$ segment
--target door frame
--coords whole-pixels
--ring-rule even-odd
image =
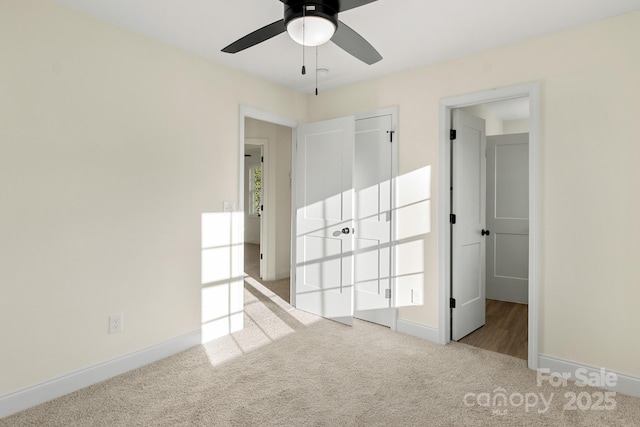
[[[269,181],[268,178],[268,144],[269,140],[265,138],[245,138],[245,145],[261,146],[261,155],[262,181],[261,196],[262,206],[264,206],[265,202],[268,198]],[[260,255],[268,249],[268,234],[267,230],[268,226],[268,211],[263,209],[262,209],[259,216],[260,225],[259,238]],[[260,278],[264,280],[267,272],[267,262],[268,256],[266,255],[259,261],[259,270]],[[247,177],[246,162],[243,165],[245,178]]]
[[[442,345],[450,342],[451,327],[449,302],[451,295],[450,289],[451,241],[449,218],[449,211],[451,199],[450,190],[451,156],[449,133],[451,126],[451,113],[453,109],[492,102],[529,96],[530,115],[529,168],[529,286],[528,335],[528,368],[535,370],[539,365],[539,301],[540,279],[540,211],[541,204],[540,191],[540,82],[524,84],[441,99],[439,107],[439,127],[438,162],[439,166],[438,181],[438,225],[439,239],[438,246],[439,334],[439,341]]]
[[[274,124],[288,127],[292,129],[292,152],[295,147],[297,138],[297,134],[296,130],[299,124],[298,120],[282,116],[251,107],[239,105],[239,120],[238,167],[238,191],[237,195],[238,201],[237,207],[238,211],[244,213],[245,208],[244,203],[245,171],[244,162],[245,146],[245,118],[251,118]],[[236,255],[240,266],[244,266],[244,245],[239,245]],[[236,230],[239,236],[244,236],[244,221],[240,221],[243,223],[236,225],[242,229]],[[231,296],[243,302],[243,289],[240,289],[239,294]],[[291,270],[295,269],[292,263]],[[240,267],[243,271],[245,267]]]

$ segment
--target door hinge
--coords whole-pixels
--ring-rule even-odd
[[[450,214],[450,224],[456,224],[456,215],[454,214]]]
[[[450,132],[450,140],[455,140],[457,136],[457,133],[455,129],[451,129]]]
[[[456,302],[455,298],[450,298],[450,308],[456,308]]]
[[[385,297],[386,299],[390,299],[391,297],[391,289],[385,289]]]
[[[263,255],[261,252],[260,257],[261,261],[263,259]]]
[[[393,143],[393,134],[396,132],[392,130],[391,131],[387,131],[387,132],[390,136],[390,141],[388,142]]]
[[[261,162],[264,162],[264,158],[265,157],[261,156]]]
[[[260,207],[260,211],[264,211],[264,205],[261,205]]]

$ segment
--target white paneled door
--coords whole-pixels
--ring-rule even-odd
[[[296,170],[296,308],[350,325],[353,321],[353,294],[354,206],[353,173],[355,130],[355,120],[353,116],[300,126],[298,130]]]
[[[452,126],[456,131],[456,138],[451,142],[452,158],[452,210],[451,241],[452,249],[451,282],[452,307],[451,311],[452,321],[452,340],[458,340],[484,325],[485,321],[485,291],[486,211],[486,160],[485,155],[486,141],[484,120],[461,110],[453,110]]]
[[[487,136],[487,226],[492,233],[487,240],[487,284],[486,282],[487,298],[518,303],[528,303],[529,222],[529,133]]]
[[[355,246],[354,269],[355,299],[355,317],[390,327],[393,313],[390,307],[391,295],[391,254],[392,158],[392,144],[389,132],[392,128],[392,115],[382,115],[356,121],[354,173],[353,180],[355,192]]]
[[[295,303],[297,308],[347,324],[352,324],[353,316],[387,326],[392,324],[391,287],[392,173],[392,114],[382,114],[373,117],[356,120],[352,117],[343,118],[300,126],[298,132],[296,163],[296,270]]]

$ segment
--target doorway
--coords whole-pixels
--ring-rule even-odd
[[[457,305],[452,300],[451,286],[453,261],[452,228],[450,213],[453,201],[450,185],[453,155],[450,144],[451,115],[453,110],[499,101],[527,97],[530,111],[529,124],[529,141],[528,154],[529,180],[528,184],[529,196],[528,214],[529,218],[528,257],[528,296],[527,329],[528,346],[526,358],[531,369],[536,369],[538,364],[538,298],[539,276],[539,199],[538,186],[539,168],[538,161],[539,139],[539,84],[535,83],[450,98],[441,101],[440,110],[440,142],[439,203],[439,232],[441,237],[439,241],[440,265],[439,275],[440,305],[440,342],[445,344],[451,340],[451,316]],[[484,260],[476,262],[482,269],[484,274],[485,267]],[[482,304],[482,317],[487,306]],[[481,276],[483,281],[487,277]],[[493,307],[491,313],[495,312]]]
[[[245,264],[250,266],[255,279],[261,279],[265,277],[266,262],[264,262],[263,249],[266,253],[267,244],[266,221],[263,200],[268,198],[268,169],[265,162],[268,158],[268,138],[245,138],[245,152],[244,173],[245,177],[244,200],[244,233],[245,255]]]
[[[244,231],[243,262],[245,274],[266,287],[286,302],[290,302],[290,289],[289,280],[291,267],[290,263],[291,217],[291,174],[291,153],[293,141],[292,122],[278,117],[247,109],[245,114],[241,114],[241,135],[242,139],[240,173],[241,178],[239,199],[244,216]]]
[[[484,305],[483,325],[475,330],[475,325],[462,332],[463,337],[455,336],[456,331],[452,329],[452,338],[463,343],[527,360],[528,286],[528,234],[529,230],[528,211],[529,204],[528,189],[529,169],[528,165],[529,139],[529,97],[523,97],[460,108],[466,113],[483,120],[482,132],[486,134],[485,162],[486,168],[485,218],[482,229],[487,232],[481,236],[486,248],[484,259],[485,299],[478,302]],[[456,176],[456,147],[466,142],[462,139],[452,142],[453,161],[452,168]],[[461,270],[455,266],[460,261],[454,256],[452,260],[453,284]],[[452,234],[455,242],[456,227],[452,225]],[[456,289],[452,289],[452,295],[456,296]],[[452,316],[458,313],[452,309]]]

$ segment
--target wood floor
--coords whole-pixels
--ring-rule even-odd
[[[244,257],[245,273],[253,278],[273,292],[288,303],[290,303],[290,282],[289,278],[273,281],[264,281],[261,279],[259,274],[260,270],[260,248],[258,244],[244,243]]]
[[[509,355],[526,360],[528,356],[528,305],[487,299],[486,302],[486,324],[482,327],[458,341],[460,342],[491,351]]]

